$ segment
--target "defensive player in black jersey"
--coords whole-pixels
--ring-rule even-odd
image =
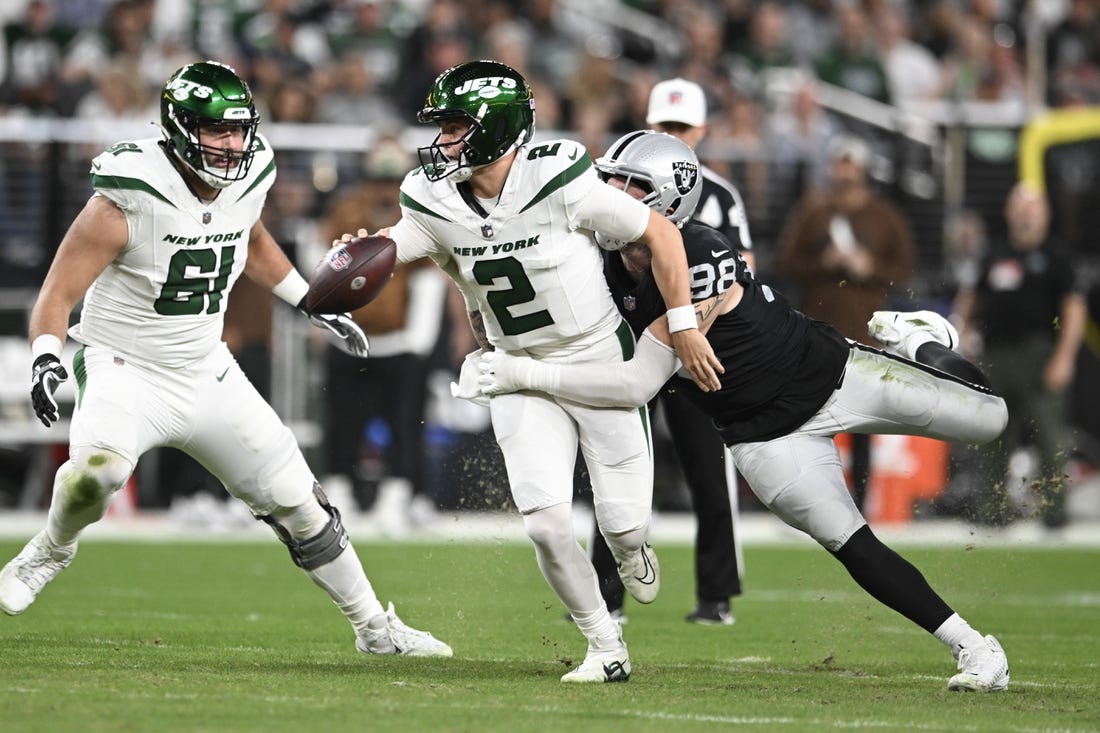
[[[713,429],[710,418],[670,381],[660,390],[650,405],[651,411],[659,409],[667,425],[677,462],[684,476],[696,522],[694,557],[696,606],[685,618],[689,622],[710,625],[733,625],[734,617],[730,599],[742,593],[740,552],[735,536],[737,505],[737,475],[720,436]],[[683,237],[701,237],[703,246],[733,247],[752,265],[752,242],[742,200],[737,188],[716,173],[700,163],[697,184],[690,187],[686,195],[674,194],[682,200],[668,218],[679,226]],[[658,82],[650,93],[646,122],[655,130],[668,133],[695,150],[707,132],[707,104],[702,86],[681,77]],[[625,620],[622,610],[625,594],[616,563],[598,527],[594,527],[588,550],[600,579],[601,592],[613,616]],[[622,264],[616,252],[605,253],[605,271],[610,282]],[[630,318],[636,338],[649,323]],[[719,243],[700,223],[725,236]]]
[[[996,638],[979,634],[932,589],[918,569],[878,540],[859,511],[848,490],[833,436],[842,432],[909,434],[967,443],[986,443],[1001,434],[1008,419],[1004,400],[993,393],[981,371],[953,351],[958,337],[946,320],[933,313],[877,312],[869,323],[869,333],[886,346],[885,352],[845,340],[833,327],[794,310],[780,293],[757,281],[742,259],[714,235],[709,247],[706,234],[684,238],[693,285],[692,298],[700,326],[723,365],[720,388],[705,392],[677,374],[682,389],[711,417],[750,486],[765,505],[787,523],[809,534],[837,558],[867,593],[925,629],[952,650],[960,672],[949,679],[948,689],[990,692],[1008,688],[1008,660]],[[661,315],[664,307],[650,280],[645,247],[603,239],[604,248],[619,248],[621,267],[611,271],[610,285],[624,316],[634,324],[647,323],[633,360],[614,370],[577,364],[551,364],[497,352],[481,357],[481,389],[487,396],[529,388],[594,405],[644,405],[678,369]],[[679,202],[671,191],[654,189],[653,181],[666,178],[667,171],[649,167],[668,164],[669,156],[652,154],[655,132],[638,132],[618,141],[600,168],[618,185],[667,215]],[[671,180],[684,185],[698,164],[689,147],[663,135],[662,146],[679,146]]]

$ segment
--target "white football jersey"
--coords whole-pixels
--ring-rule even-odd
[[[482,312],[489,342],[506,351],[524,350],[536,357],[561,356],[580,350],[615,331],[621,320],[602,274],[602,257],[593,235],[595,229],[626,241],[637,240],[648,223],[650,209],[626,194],[600,182],[584,147],[570,140],[555,140],[519,147],[497,205],[484,217],[474,210],[453,178],[430,182],[419,167],[407,175],[401,187],[402,219],[389,232],[397,245],[397,258],[404,262],[428,255],[456,281],[470,308]]]
[[[259,218],[267,193],[275,178],[274,158],[267,140],[257,135],[257,149],[248,176],[222,190],[214,202],[204,203],[194,195],[155,138],[115,144],[93,160],[91,174],[95,193],[110,199],[124,212],[129,230],[128,243],[115,260],[99,275],[85,295],[79,323],[70,329],[70,336],[80,343],[107,348],[142,362],[177,367],[192,363],[210,353],[220,343],[228,294],[245,267],[251,229]]]

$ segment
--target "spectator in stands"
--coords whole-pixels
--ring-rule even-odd
[[[883,103],[892,103],[890,85],[880,56],[870,32],[869,21],[862,9],[855,2],[836,5],[835,12],[839,36],[836,42],[815,59],[814,66],[820,80]]]
[[[977,16],[965,14],[960,17],[955,30],[954,46],[943,62],[942,96],[962,101],[978,101],[1002,104],[1008,112],[1022,112],[1026,103],[1023,74],[1017,51],[1015,37],[1008,26],[998,26],[1003,36],[996,40],[994,36],[994,29]]]
[[[56,24],[54,0],[29,0],[21,20],[6,24],[3,28],[3,41],[0,50],[7,50],[0,70],[0,108],[10,108],[34,115],[51,115],[63,110],[60,92],[63,86],[61,72],[68,47],[74,36],[74,32]]]
[[[836,18],[833,10],[834,0],[805,0],[801,2],[787,3],[789,38],[798,39],[796,43],[792,44],[792,50],[800,65],[804,67],[812,67],[815,60],[836,42],[839,35]]]
[[[282,82],[291,80],[308,81],[315,70],[320,69],[331,60],[327,40],[317,25],[282,7],[290,3],[286,0],[268,0],[268,7],[244,22],[239,37],[249,62],[257,96],[266,97]]]
[[[792,199],[797,198],[806,188],[822,188],[828,180],[829,162],[827,152],[828,142],[840,133],[841,128],[834,118],[822,108],[819,100],[816,81],[807,76],[796,82],[793,92],[785,104],[772,111],[764,128],[766,137],[765,144],[773,165],[782,168],[795,168],[795,174],[787,176],[777,174],[774,178],[790,180],[790,189],[793,193]]]
[[[721,14],[708,3],[685,3],[673,15],[681,36],[682,52],[677,64],[677,70],[681,76],[698,80],[706,89],[716,89],[728,84]]]
[[[75,113],[76,117],[92,121],[110,122],[155,121],[158,116],[157,100],[153,98],[136,69],[122,58],[109,64],[99,75],[95,89],[82,97],[77,105]]]
[[[809,191],[796,205],[779,240],[776,267],[796,287],[802,311],[811,317],[831,323],[847,338],[867,344],[867,323],[874,311],[884,309],[889,291],[902,287],[911,276],[916,264],[916,250],[909,222],[897,206],[870,186],[866,171],[871,153],[867,143],[853,136],[841,135],[830,142],[828,151],[831,161],[829,186],[823,191]],[[852,435],[852,487],[857,505],[863,508],[870,468],[870,436]]]
[[[419,25],[415,27],[402,46],[403,52],[400,69],[395,88],[395,95],[399,110],[407,123],[414,123],[423,100],[423,90],[430,87],[435,78],[445,70],[468,60],[473,56],[474,48],[466,17],[457,0],[431,0]]]
[[[768,97],[768,80],[775,70],[782,72],[796,70],[798,66],[796,59],[790,50],[786,8],[779,2],[768,0],[757,5],[752,12],[749,40],[745,45],[735,48],[730,58],[730,70],[734,85],[742,94],[752,97],[764,104]]]
[[[928,49],[913,41],[910,35],[910,28],[905,8],[889,3],[880,3],[877,8],[874,17],[879,54],[889,82],[890,94],[894,104],[903,108],[937,99],[940,93],[942,72],[938,61]]]
[[[350,55],[357,57],[360,64],[372,78],[374,85],[383,90],[391,90],[399,72],[401,53],[401,39],[392,26],[394,7],[392,0],[346,0],[338,10],[343,10],[329,17],[325,25],[331,54],[341,66]]]
[[[1065,394],[1072,380],[1085,327],[1087,307],[1071,257],[1050,234],[1050,208],[1044,194],[1020,182],[1011,190],[1004,208],[1007,236],[991,238],[989,252],[982,260],[976,280],[960,291],[955,307],[963,325],[963,344],[981,345],[981,360],[992,384],[1006,399],[1010,417],[1008,429],[996,442],[983,447],[979,483],[984,488],[976,508],[976,519],[990,525],[1004,525],[1016,517],[1009,480],[1009,456],[1025,439],[1039,448],[1038,474],[1029,478],[1043,524],[1057,528],[1067,524],[1065,466],[1072,445],[1067,426]],[[981,342],[965,335],[975,331]]]
[[[359,125],[367,123],[376,128],[391,129],[400,126],[401,118],[389,95],[382,92],[373,69],[360,53],[349,51],[343,54],[336,64],[326,67],[324,75],[326,80],[322,86],[324,93],[317,110],[317,121],[330,124]]]
[[[128,63],[152,89],[158,89],[164,78],[150,75],[163,70],[159,63],[153,63],[159,56],[151,31],[150,0],[119,0],[108,9],[100,27],[83,29],[73,42],[62,71],[62,81],[70,88],[71,104],[95,87],[100,70],[105,69],[112,61]]]
[[[765,217],[769,193],[771,166],[763,130],[761,106],[754,99],[730,90],[726,97],[722,110],[714,116],[710,129],[710,139],[707,144],[705,157],[708,163],[723,175],[739,181],[744,197],[747,219],[757,219]]]
[[[1051,31],[1046,42],[1046,62],[1048,101],[1054,106],[1068,106],[1074,104],[1100,104],[1100,5],[1093,0],[1071,0],[1065,16]]]

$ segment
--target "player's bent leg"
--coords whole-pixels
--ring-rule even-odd
[[[652,603],[660,590],[660,569],[656,554],[647,543],[652,512],[652,489],[653,461],[646,420],[640,410],[597,411],[590,409],[573,408],[571,412],[581,425],[581,447],[592,481],[594,510],[598,529],[602,534],[616,563],[617,572],[626,591],[640,603]]]
[[[775,514],[787,524],[808,534],[827,549],[836,551],[866,523],[854,502],[845,482],[839,454],[831,437],[795,433],[771,441],[739,444],[729,447],[736,464],[757,497]]]
[[[113,494],[126,482],[132,470],[132,464],[120,455],[102,448],[80,447],[72,449],[70,458],[55,474],[53,495],[46,528],[35,536],[17,556],[0,571],[0,609],[10,615],[18,615],[31,605],[44,587],[72,562],[77,549],[77,537],[82,529],[104,516]]]
[[[329,504],[319,486],[315,490],[315,497],[295,507],[277,509],[271,514],[258,517],[271,526],[279,538],[287,547],[294,563],[303,569],[311,580],[326,591],[357,632],[356,648],[362,653],[416,656],[453,656],[451,648],[428,633],[406,626],[396,614],[391,603],[387,609],[383,609],[352,546],[337,509]]]
[[[526,513],[523,518],[526,531],[534,546],[538,565],[548,584],[559,598],[591,645],[619,635],[619,627],[611,618],[599,590],[598,582],[594,568],[575,537],[569,504],[562,503]]]
[[[878,351],[856,345],[851,350],[842,383],[823,408],[800,428],[800,432],[832,436],[841,432],[853,432],[879,434],[906,434],[967,443],[985,443],[997,437],[1007,425],[1008,413],[1004,399],[987,389],[922,364],[885,355]]]
[[[539,566],[548,583],[561,600],[589,642],[584,662],[561,678],[564,683],[593,683],[626,681],[630,674],[630,663],[627,648],[623,640],[620,626],[613,621],[599,592],[596,573],[573,534],[570,504],[559,504],[524,514],[525,528],[535,547]]]

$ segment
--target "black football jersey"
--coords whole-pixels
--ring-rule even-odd
[[[716,393],[702,393],[689,378],[676,376],[669,382],[712,418],[727,444],[768,440],[789,433],[801,425],[821,407],[839,383],[848,354],[849,344],[834,328],[794,310],[783,295],[756,280],[751,270],[720,233],[706,226],[689,221],[682,230],[694,302],[702,301],[728,289],[735,281],[745,289],[742,299],[732,310],[717,317],[706,337],[727,371],[719,376],[723,387]],[[617,306],[637,335],[667,310],[650,271],[635,284],[617,252],[606,252],[605,275]]]

